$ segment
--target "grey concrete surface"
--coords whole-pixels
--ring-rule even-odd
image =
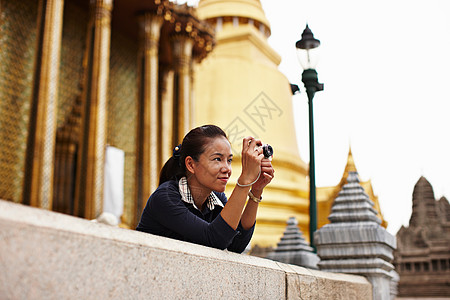
[[[371,284],[362,276],[327,273],[280,263],[266,259],[228,252],[148,234],[91,222],[87,220],[0,200],[0,299],[371,299]]]

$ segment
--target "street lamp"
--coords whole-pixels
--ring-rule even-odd
[[[320,41],[314,38],[314,36],[307,23],[307,25],[302,34],[302,39],[296,42],[297,54],[299,62],[304,70],[302,74],[302,82],[303,82],[307,92],[309,108],[309,131],[310,153],[310,164],[309,168],[310,186],[310,245],[316,250],[313,237],[317,227],[317,212],[316,197],[315,174],[314,143],[313,109],[313,99],[316,92],[323,90],[323,84],[318,82],[317,72],[316,72],[315,68],[318,61],[318,48],[320,45]]]

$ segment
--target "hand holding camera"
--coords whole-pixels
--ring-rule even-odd
[[[268,144],[263,144],[260,140],[248,137],[243,140],[242,161],[242,173],[237,183],[238,186],[243,187],[254,186],[252,187],[262,189],[272,180],[274,171],[271,162],[271,158],[273,154],[273,147]]]
[[[264,159],[262,159],[261,164],[261,171],[260,175],[258,179],[252,186],[252,190],[254,194],[261,195],[262,191],[266,185],[270,183],[274,176],[274,170],[272,164],[272,157],[274,152],[272,146],[268,144],[265,144],[261,146],[263,151]]]

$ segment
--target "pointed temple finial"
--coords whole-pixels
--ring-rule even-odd
[[[357,171],[353,156],[351,149],[351,146],[349,146],[349,151],[347,160],[347,164],[345,170],[347,173],[350,172],[357,172]]]
[[[398,289],[398,294],[401,299],[407,299],[403,297],[418,297],[416,299],[424,299],[428,297],[442,297],[450,295],[450,286],[447,282],[436,280],[444,277],[443,272],[448,272],[448,261],[450,258],[450,237],[450,205],[446,198],[442,197],[436,202],[432,185],[425,177],[421,176],[414,186],[412,204],[412,213],[408,227],[403,226],[396,234],[398,248],[394,254],[395,258],[395,263],[401,279]],[[415,266],[420,265],[420,270]],[[435,258],[439,254],[439,259]]]
[[[422,226],[426,226],[438,223],[438,219],[436,209],[435,207],[436,203],[433,189],[429,181],[422,175],[414,187],[412,203],[413,201],[413,208],[410,220],[410,226],[413,227]]]
[[[357,172],[349,172],[347,179],[347,184],[345,184],[335,200],[328,218],[333,223],[338,223],[342,222],[346,223],[353,222],[373,222],[376,224],[381,224],[381,220],[377,216],[377,211],[373,208],[374,202],[370,200],[369,196],[365,193],[364,189],[360,184],[359,178]]]
[[[294,217],[290,217],[287,222],[287,226],[283,236],[281,238],[275,250],[268,255],[267,258],[285,263],[292,264],[314,269],[317,269],[317,264],[319,260],[318,256],[313,252],[313,248],[306,242],[301,231],[298,226],[298,220]]]

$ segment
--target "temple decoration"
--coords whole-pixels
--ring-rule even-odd
[[[189,36],[182,34],[176,34],[172,36],[175,71],[175,80],[174,84],[179,88],[174,98],[175,116],[175,132],[176,140],[181,141],[190,129],[191,110],[190,107],[192,101],[190,91],[191,86],[190,73],[191,64],[190,66],[193,41]]]
[[[267,258],[285,263],[297,265],[313,269],[318,269],[317,264],[319,261],[319,257],[312,251],[314,250],[305,240],[302,233],[299,229],[297,220],[293,217],[288,219],[286,229],[277,246],[267,257]]]
[[[366,276],[373,286],[373,299],[390,299],[392,271],[394,267],[391,263],[393,259],[393,251],[396,247],[395,238],[380,225],[381,221],[377,216],[377,211],[373,208],[374,204],[359,183],[358,172],[349,171],[347,182],[342,188],[334,202],[329,217],[330,223],[325,225],[314,234],[314,240],[320,260],[318,264],[320,270],[332,272],[352,273]]]
[[[136,174],[137,210],[141,211],[144,207],[149,194],[157,188],[158,180],[158,171],[160,168],[158,141],[159,122],[158,87],[158,56],[160,32],[163,21],[162,16],[147,12],[140,15],[138,19],[139,25],[139,36],[138,73],[139,80],[138,97],[138,113],[136,161]]]
[[[318,229],[325,225],[329,223],[328,217],[331,211],[331,208],[334,202],[334,200],[338,195],[342,188],[346,183],[349,172],[357,172],[356,164],[355,163],[351,148],[349,148],[346,165],[342,176],[340,182],[336,186],[324,187],[318,187],[317,190],[318,199],[317,197],[318,213]],[[364,189],[364,190],[368,195],[370,199],[374,204],[374,208],[377,212],[377,216],[381,221],[381,226],[387,228],[388,223],[384,218],[381,212],[381,208],[379,203],[378,196],[375,195],[373,190],[371,180],[359,182]]]
[[[408,227],[402,226],[397,234],[397,249],[394,253],[395,258],[394,262],[396,269],[400,276],[398,289],[399,297],[421,297],[425,298],[440,297],[447,297],[450,293],[450,205],[445,196],[436,201],[433,189],[429,181],[424,177],[420,177],[414,188],[412,198],[412,213]]]

